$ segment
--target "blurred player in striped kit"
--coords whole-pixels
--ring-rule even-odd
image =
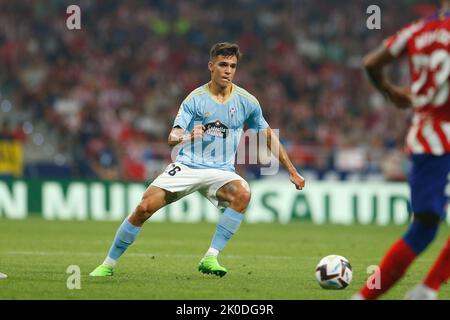
[[[439,224],[445,217],[448,194],[445,189],[449,184],[450,160],[450,87],[449,83],[450,67],[450,0],[441,1],[442,8],[431,16],[412,23],[384,41],[380,48],[370,53],[365,57],[364,66],[373,85],[399,108],[412,108],[414,112],[412,123],[406,138],[406,148],[412,164],[409,180],[413,218],[411,225],[403,237],[393,244],[380,263],[380,287],[371,289],[367,283],[352,299],[376,299],[392,287],[404,274],[416,257],[426,249],[436,236]],[[423,281],[406,294],[406,299],[436,299],[440,286],[450,277],[450,238],[449,238]],[[408,56],[412,83],[410,88],[403,88],[393,85],[383,74],[383,68],[403,56]]]

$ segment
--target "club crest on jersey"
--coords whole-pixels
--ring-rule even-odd
[[[228,127],[226,126],[218,120],[216,121],[211,123],[205,124],[205,134],[211,135],[212,136],[226,138],[228,134]]]
[[[231,117],[233,117],[236,111],[236,109],[237,108],[233,107],[230,109],[230,113]]]

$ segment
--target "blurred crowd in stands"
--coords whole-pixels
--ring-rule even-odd
[[[367,176],[389,180],[403,180],[408,160],[403,151],[404,137],[411,113],[397,110],[371,87],[361,67],[361,58],[404,24],[434,11],[433,1],[421,1],[307,0],[238,0],[218,1],[138,0],[78,1],[81,11],[81,30],[68,30],[66,26],[66,8],[72,2],[52,0],[44,1],[0,1],[0,139],[16,139],[24,142],[25,177],[48,176],[150,181],[171,161],[167,137],[181,102],[191,90],[209,81],[207,65],[211,44],[224,41],[237,42],[243,52],[243,59],[239,64],[235,82],[258,98],[262,106],[264,115],[271,127],[280,129],[280,137],[298,169],[320,178],[344,174]],[[377,3],[381,9],[381,30],[368,30],[366,7]],[[408,65],[401,62],[390,71],[399,83],[408,84]],[[258,171],[252,166],[240,166],[238,170],[246,179],[258,178]]]

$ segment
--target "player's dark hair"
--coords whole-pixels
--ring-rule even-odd
[[[234,43],[224,42],[222,43],[217,43],[212,46],[210,52],[210,58],[211,60],[216,57],[220,55],[227,57],[233,56],[237,56],[236,57],[238,61],[242,58],[242,53],[241,53],[238,45]]]

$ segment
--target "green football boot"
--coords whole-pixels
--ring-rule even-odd
[[[203,258],[202,258],[199,264],[198,269],[200,272],[207,274],[213,274],[218,276],[223,277],[227,272],[226,268],[222,267],[218,262],[217,257],[213,256],[207,256]]]
[[[89,274],[90,276],[101,277],[112,276],[113,274],[113,268],[109,266],[103,264],[101,265],[100,265]]]

